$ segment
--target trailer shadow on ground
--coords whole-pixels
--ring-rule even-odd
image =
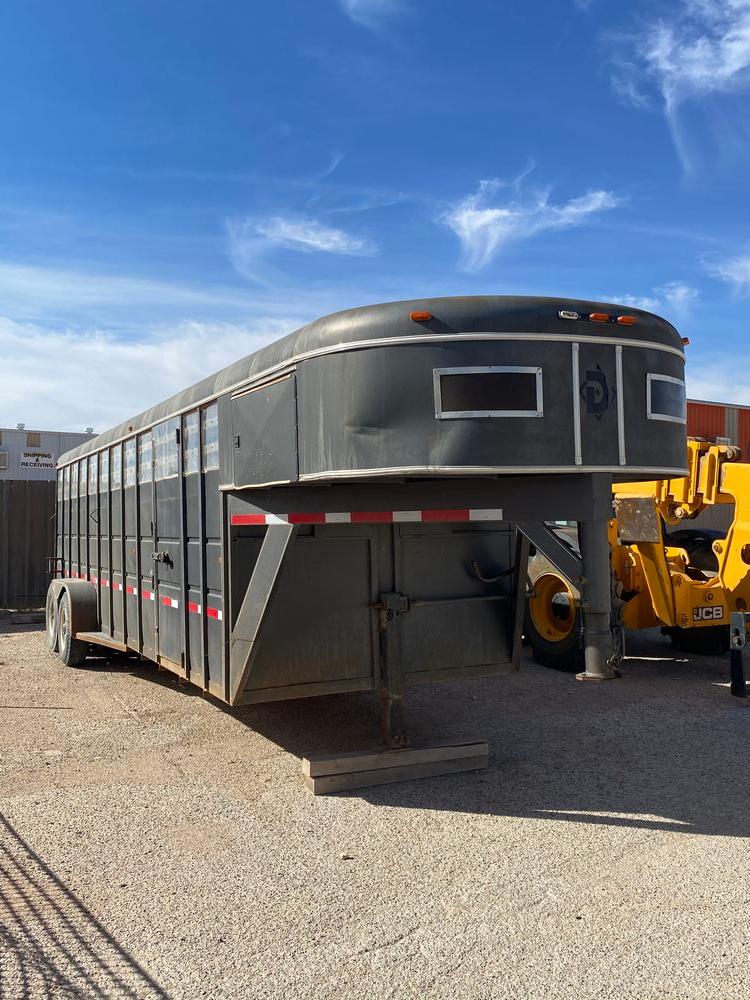
[[[603,684],[580,684],[570,675],[541,667],[525,656],[520,673],[498,678],[423,686],[407,689],[407,722],[412,745],[460,739],[487,739],[490,744],[490,765],[485,771],[404,782],[343,793],[379,806],[510,816],[707,835],[750,837],[750,810],[746,809],[746,777],[750,767],[750,702],[729,696],[728,657],[701,657],[673,653],[667,640],[656,631],[630,635],[623,679]],[[234,709],[212,699],[214,706],[287,752],[301,758],[310,754],[380,750],[380,702],[377,694],[365,693],[278,702]],[[107,669],[126,669],[151,682],[177,689],[186,697],[204,697],[200,691],[165,672],[121,656],[103,661]]]
[[[168,994],[156,983],[28,844],[5,817],[0,815],[0,997],[34,1000],[40,997],[106,997],[115,1000],[169,1000]]]
[[[529,817],[540,819],[708,835],[750,837],[750,811],[747,805],[746,779],[750,766],[750,704],[728,694],[728,658],[673,655],[668,642],[656,633],[631,637],[623,679],[605,684],[580,684],[570,675],[548,670],[526,659],[519,674],[477,682],[445,684],[408,690],[407,706],[414,742],[433,742],[464,737],[490,740],[490,767],[485,771],[379,786],[346,793],[378,806]],[[376,748],[380,706],[374,696],[339,697],[259,706],[235,713],[243,722],[293,754]]]

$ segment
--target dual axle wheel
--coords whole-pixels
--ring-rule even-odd
[[[88,644],[73,637],[72,624],[73,619],[70,593],[65,589],[58,593],[50,586],[47,597],[46,608],[46,631],[48,645],[51,651],[56,652],[63,663],[68,666],[80,666],[86,658],[88,651]]]

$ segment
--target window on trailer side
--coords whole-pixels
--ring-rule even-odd
[[[125,472],[124,483],[126,487],[135,485],[136,481],[136,443],[135,439],[131,439],[125,442]]]
[[[96,494],[97,490],[98,456],[95,454],[90,456],[89,461],[88,484],[88,491],[89,495]]]
[[[111,450],[110,464],[111,466],[111,479],[112,489],[119,489],[122,484],[122,450],[121,445],[116,445]]]
[[[177,476],[179,469],[179,443],[178,439],[179,417],[173,417],[153,428],[154,466],[156,480],[161,480]]]
[[[186,414],[183,419],[183,468],[184,476],[200,472],[201,457],[200,452],[200,420],[199,413],[197,410]]]
[[[104,493],[109,491],[109,450],[105,450],[99,454],[99,484],[100,492]]]
[[[201,411],[202,437],[202,455],[204,472],[219,468],[218,412],[218,404],[212,404]]]
[[[153,478],[153,441],[151,433],[147,432],[138,437],[138,480],[139,484],[143,484],[150,483]]]
[[[86,495],[87,487],[87,459],[83,458],[79,463],[78,492],[79,497]]]

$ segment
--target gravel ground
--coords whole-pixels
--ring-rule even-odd
[[[492,744],[489,770],[315,798],[303,788],[299,757],[306,752],[355,748],[378,728],[378,701],[366,694],[225,711],[165,673],[119,658],[76,670],[66,669],[46,650],[43,633],[34,626],[0,635],[0,997],[173,998],[558,998],[743,998],[750,996],[749,705],[728,695],[726,659],[673,657],[658,633],[631,637],[624,680],[591,686],[525,661],[518,676],[413,690],[408,699],[409,723],[416,738],[480,736]]]

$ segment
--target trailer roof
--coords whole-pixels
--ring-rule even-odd
[[[683,353],[680,335],[668,321],[651,313],[624,305],[566,298],[513,296],[463,296],[414,299],[364,306],[327,315],[312,322],[91,439],[59,457],[58,466],[62,466],[159,423],[169,417],[209,402],[226,391],[262,381],[289,366],[308,357],[371,346],[374,341],[405,338],[427,339],[448,334],[502,332],[528,334],[531,338],[555,333],[577,338],[617,336],[621,340],[658,343]],[[613,315],[624,314],[636,317],[636,325],[627,327],[588,322],[587,315],[593,312],[606,312]],[[411,312],[429,312],[433,317],[426,321],[413,321]],[[582,319],[561,319],[560,311],[579,313]]]

